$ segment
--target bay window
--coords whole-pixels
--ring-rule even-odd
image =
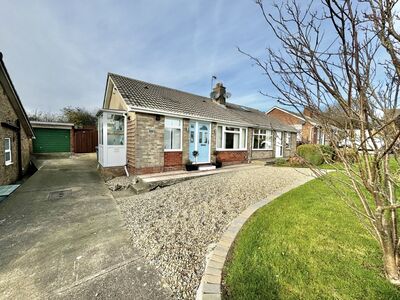
[[[217,125],[217,150],[247,150],[247,130],[246,128],[227,126],[221,125]]]
[[[167,151],[180,151],[182,150],[181,146],[182,140],[182,120],[178,119],[168,118],[165,119],[164,134],[164,150]]]
[[[253,149],[260,150],[272,150],[272,133],[270,130],[260,129],[254,129],[253,134]]]

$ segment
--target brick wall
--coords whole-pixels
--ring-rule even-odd
[[[284,112],[278,109],[273,109],[272,111],[267,114],[279,120],[283,123],[285,124],[292,125],[302,124],[304,121],[290,114]]]
[[[14,183],[18,178],[18,172],[19,164],[21,164],[24,172],[27,170],[30,160],[30,155],[32,148],[32,141],[27,136],[23,128],[21,131],[21,150],[22,148],[21,162],[18,162],[17,143],[17,133],[7,128],[0,126],[0,185]],[[4,122],[16,125],[17,116],[9,101],[8,97],[5,92],[2,86],[0,84],[0,122]],[[5,165],[4,144],[4,138],[10,138],[11,140],[12,160],[13,164],[7,166]]]
[[[239,163],[243,163],[247,162],[248,154],[247,150],[243,150],[241,151],[217,151],[217,159],[219,159],[222,163],[224,165]]]
[[[302,128],[302,142],[305,143],[313,143],[313,125],[310,125],[312,124],[308,122],[304,124]]]
[[[183,168],[182,152],[164,152],[164,171],[171,171],[182,170]]]

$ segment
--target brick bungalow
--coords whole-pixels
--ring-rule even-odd
[[[326,144],[327,144],[327,140],[326,140],[323,132],[317,121],[313,118],[312,113],[309,109],[305,108],[302,114],[295,112],[287,110],[277,106],[275,106],[265,113],[268,115],[275,118],[279,120],[283,123],[294,127],[297,131],[297,137],[296,139],[298,143]]]
[[[99,163],[104,168],[120,168],[125,165],[130,174],[142,174],[178,170],[182,170],[188,162],[199,165],[248,163],[252,160],[266,160],[281,157],[288,157],[294,153],[296,146],[296,129],[277,120],[255,109],[226,102],[226,89],[221,83],[217,84],[212,93],[213,99],[109,73],[108,74],[102,111],[99,115]]]
[[[30,155],[32,147],[32,137],[34,136],[32,128],[25,111],[20,100],[5,66],[1,52],[0,53],[0,140],[0,185],[5,185],[13,183],[23,176],[27,170],[30,162]]]

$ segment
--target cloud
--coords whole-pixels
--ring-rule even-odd
[[[56,111],[65,106],[84,106],[90,109],[101,106],[104,93],[106,74],[112,72],[203,95],[209,95],[211,75],[217,75],[219,80],[223,81],[232,95],[232,101],[264,109],[268,101],[256,93],[269,85],[259,69],[253,67],[248,59],[236,50],[237,45],[257,55],[263,53],[268,37],[268,32],[256,5],[252,1],[204,0],[190,1],[121,1],[101,0],[95,2],[83,1],[10,1],[0,0],[1,9],[9,12],[0,18],[0,44],[4,59],[21,99],[28,110]]]

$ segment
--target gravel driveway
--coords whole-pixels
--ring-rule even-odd
[[[157,268],[179,299],[194,299],[204,268],[206,255],[213,247],[232,220],[249,205],[262,199],[285,186],[299,183],[306,177],[311,175],[311,171],[307,169],[282,168],[266,166],[257,166],[252,169],[240,170],[233,172],[214,175],[191,180],[144,194],[117,200],[125,219],[126,224],[132,236],[133,243],[145,253],[149,262]]]

